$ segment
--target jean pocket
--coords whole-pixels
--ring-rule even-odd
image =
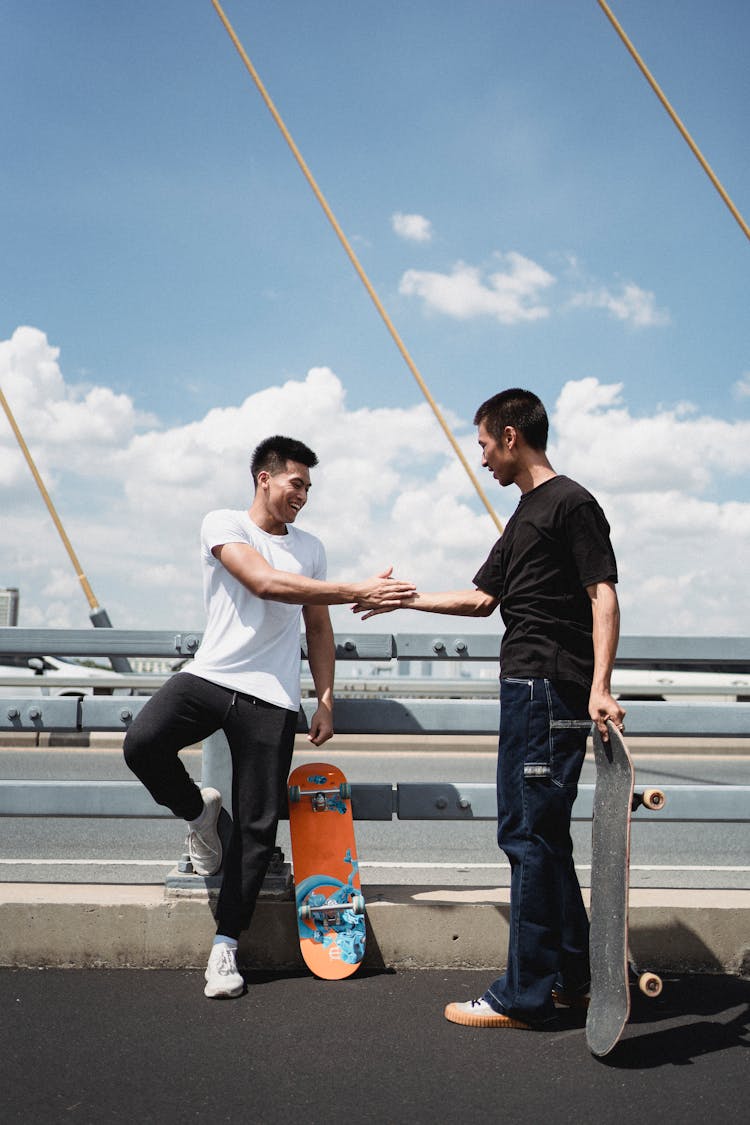
[[[576,787],[585,755],[587,737],[591,724],[580,720],[565,721],[555,720],[550,723],[550,750],[551,774],[553,782],[560,787]]]

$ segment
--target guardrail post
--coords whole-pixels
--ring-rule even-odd
[[[221,793],[223,806],[231,817],[232,803],[232,778],[233,774],[230,750],[226,736],[223,730],[218,730],[203,740],[202,749],[202,764],[201,787],[214,787]]]

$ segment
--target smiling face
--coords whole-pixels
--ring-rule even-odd
[[[286,525],[294,522],[299,511],[305,506],[311,485],[309,468],[299,462],[287,461],[282,470],[272,474],[266,470],[262,470],[258,475],[256,495],[251,511],[252,517],[261,528],[271,534],[285,534]]]

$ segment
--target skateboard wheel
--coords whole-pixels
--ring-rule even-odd
[[[340,784],[339,789],[339,795],[342,800],[351,800],[351,786],[349,782],[345,782]]]
[[[660,789],[646,789],[642,795],[642,802],[645,807],[652,810],[660,810],[664,805],[666,800],[665,795]]]
[[[363,895],[355,894],[351,900],[351,908],[354,914],[361,915],[365,913],[365,901]]]
[[[303,920],[308,921],[312,919],[312,908],[308,905],[303,905],[299,910],[299,915]]]
[[[301,791],[299,785],[293,785],[289,787],[288,791],[289,803],[299,803],[301,796]]]
[[[654,998],[661,994],[663,987],[662,979],[657,974],[650,972],[646,972],[641,974],[638,981],[639,988],[647,997]]]

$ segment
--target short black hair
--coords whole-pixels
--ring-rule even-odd
[[[311,469],[319,463],[316,455],[309,447],[299,440],[280,435],[274,435],[263,440],[255,449],[252,455],[250,466],[253,480],[257,486],[258,476],[261,471],[266,471],[273,475],[283,471],[288,461],[300,463]]]
[[[537,395],[530,391],[519,388],[510,388],[498,393],[485,401],[477,410],[474,419],[474,425],[484,424],[485,428],[495,440],[500,440],[505,426],[511,426],[519,432],[530,447],[543,452],[547,446],[549,423],[545,407]]]

